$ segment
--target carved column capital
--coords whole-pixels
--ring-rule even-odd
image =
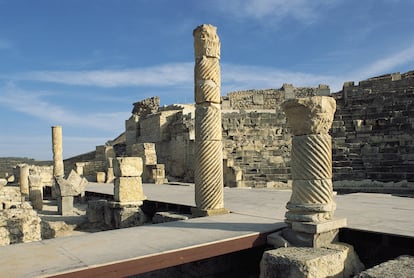
[[[322,96],[314,96],[312,97],[289,99],[282,104],[282,108],[286,114],[288,123],[291,128],[293,135],[325,134],[327,134],[332,124],[336,107],[336,102],[332,97]]]

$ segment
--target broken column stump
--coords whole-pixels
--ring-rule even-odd
[[[146,198],[143,192],[142,184],[143,160],[139,157],[118,157],[113,160],[113,166],[115,178],[114,183],[114,201],[107,202],[107,206],[113,214],[113,221],[112,225],[116,228],[122,228],[135,226],[144,224],[146,220],[146,216],[140,208]]]
[[[30,175],[28,176],[29,186],[29,199],[32,205],[33,209],[40,210],[44,209],[43,208],[43,191],[41,179],[41,176],[37,175]]]
[[[73,170],[72,170],[69,175],[67,179],[65,179],[62,177],[55,177],[56,183],[57,202],[58,208],[58,213],[62,215],[62,216],[66,216],[73,215],[73,205],[74,197],[82,194],[83,193],[88,182],[85,178],[83,178]]]

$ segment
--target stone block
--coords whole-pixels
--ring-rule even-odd
[[[113,164],[114,173],[115,177],[139,177],[142,175],[143,169],[143,163],[142,158],[138,157],[118,157],[114,159]]]
[[[114,181],[114,200],[118,202],[125,203],[130,203],[137,202],[147,199],[144,195],[142,185],[142,181],[141,177],[117,177]]]
[[[104,216],[105,208],[107,201],[105,200],[92,200],[88,202],[88,206],[86,211],[86,215],[89,223],[104,223]]]
[[[346,218],[337,218],[339,219],[334,219],[322,222],[317,223],[311,222],[293,222],[291,223],[293,232],[294,231],[307,233],[314,234],[321,233],[330,231],[345,227],[346,227],[347,223]]]
[[[115,228],[124,228],[138,226],[142,225],[146,222],[147,218],[143,211],[142,211],[140,207],[125,207],[123,208],[115,209],[114,212],[114,220]]]
[[[369,278],[386,277],[390,278],[393,277],[397,278],[402,277],[410,278],[408,277],[414,277],[414,256],[404,255],[395,259],[382,263],[381,264],[361,272],[357,275],[353,277],[358,278]]]
[[[324,232],[314,234],[310,233],[301,232],[295,231],[290,228],[285,228],[282,233],[283,237],[293,246],[308,247],[324,247],[328,245],[338,241],[338,237],[339,229],[335,229]]]
[[[293,277],[297,278],[302,277],[312,277],[316,278],[329,277],[351,277],[365,268],[360,261],[352,246],[343,243],[333,244],[323,248],[289,247],[266,251],[263,255],[260,265],[260,277]]]
[[[106,179],[106,173],[104,172],[97,172],[96,175],[96,182],[99,183],[105,183]]]
[[[63,216],[69,216],[73,215],[73,203],[74,197],[72,196],[59,196],[61,197],[57,197],[58,213]]]
[[[32,205],[33,209],[40,210],[44,209],[43,208],[43,192],[42,187],[31,187],[29,193],[29,199]]]
[[[157,164],[157,157],[155,145],[154,143],[137,143],[132,145],[131,150],[131,156],[134,156],[141,157],[144,165],[152,165]]]
[[[106,183],[111,183],[113,182],[115,177],[114,174],[113,168],[111,167],[112,168],[108,168],[107,171],[106,179]]]

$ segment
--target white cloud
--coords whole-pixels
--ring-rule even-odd
[[[310,23],[316,20],[321,13],[324,7],[330,7],[336,4],[339,0],[314,0],[310,1],[306,0],[249,0],[245,1],[233,0],[225,0],[227,1],[222,1],[216,6],[223,12],[228,13],[238,17],[239,18],[243,18],[267,21],[270,19],[272,21],[280,21],[286,18],[290,17],[305,23]]]
[[[175,64],[167,64],[145,68],[118,70],[104,70],[82,71],[36,71],[24,73],[13,76],[16,80],[27,80],[49,82],[71,85],[79,85],[105,87],[140,86],[149,86],[158,87],[176,85],[191,84],[193,77],[193,63],[177,63]]]
[[[357,75],[361,78],[365,78],[383,74],[393,71],[398,67],[404,65],[408,65],[412,66],[414,62],[414,43],[409,46],[405,48],[392,53],[388,56],[381,58],[362,68],[354,73],[353,75]]]
[[[51,94],[47,92],[30,91],[21,89],[10,83],[4,87],[0,88],[2,96],[0,99],[0,104],[12,110],[20,112],[46,121],[52,125],[66,125],[78,127],[94,128],[98,130],[111,131],[123,129],[122,128],[124,120],[129,116],[129,111],[121,112],[96,113],[82,114],[78,111],[71,111],[60,105],[56,105],[45,100],[46,96],[50,96]]]
[[[268,67],[256,66],[251,66],[228,64],[222,64],[222,90],[225,93],[237,90],[255,89],[274,88],[279,88],[286,82],[298,87],[303,86],[317,86],[320,84],[326,84],[330,85],[332,91],[336,90],[342,86],[343,81],[336,77],[328,75],[321,75],[302,72],[297,72]]]

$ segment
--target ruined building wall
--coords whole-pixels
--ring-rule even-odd
[[[332,130],[333,144],[333,180],[361,180],[366,179],[387,182],[391,181],[395,182],[405,180],[414,182],[414,71],[403,74],[391,74],[373,78],[359,82],[358,86],[351,82],[346,82],[342,91],[331,95],[337,100],[337,110]]]
[[[280,106],[286,99],[298,97],[321,95],[329,94],[329,87],[322,85],[316,88],[295,87],[285,83],[281,89],[255,90],[242,91],[229,93],[223,100],[222,104],[223,110],[222,123],[224,155],[233,167],[241,170],[242,180],[236,186],[261,187],[284,187],[289,186],[291,178],[290,171],[291,134],[286,124],[286,118]],[[229,182],[225,180],[226,185],[233,186]]]
[[[346,82],[342,91],[331,94],[337,100],[337,109],[331,131],[333,142],[333,181],[366,180],[374,180],[384,182],[414,181],[414,91],[414,71],[403,74],[391,74],[365,80],[356,85],[352,82]],[[234,92],[222,97],[222,123],[224,167],[224,174],[227,179],[227,186],[279,187],[290,184],[290,159],[291,135],[284,114],[280,108],[281,103],[290,98],[319,95],[330,95],[329,88],[325,84],[315,88],[297,88],[285,83],[281,89],[257,90]],[[136,103],[139,107],[134,109],[132,116],[126,121],[125,146],[119,156],[127,155],[129,148],[135,143],[155,143],[158,162],[165,164],[166,174],[174,179],[191,182],[194,177],[194,105],[173,105],[166,107],[158,107],[156,101],[150,99],[149,104],[144,101]]]
[[[145,112],[149,110],[144,108],[148,99],[134,104],[136,106],[140,106],[140,109],[133,108],[133,114],[126,122],[126,149],[127,154],[131,152],[132,145],[136,143],[155,143],[158,163],[165,164],[165,170],[170,179],[177,179],[183,181],[193,181],[194,177],[194,105],[173,105],[156,109],[152,106],[150,114]]]

